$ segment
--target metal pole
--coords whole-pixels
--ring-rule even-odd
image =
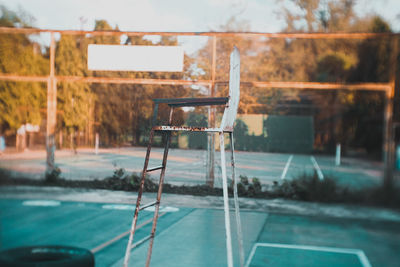
[[[384,91],[391,87],[389,83],[331,83],[309,82],[281,82],[259,81],[241,81],[241,86],[264,88],[297,89],[302,90],[307,90],[311,89],[318,90],[346,90],[350,91],[354,90],[369,91]],[[173,79],[142,79],[111,77],[90,77],[68,76],[57,76],[57,81],[64,82],[78,82],[87,83],[110,84],[135,84],[158,85],[196,85],[211,86],[213,82],[210,80],[193,80],[193,81]],[[48,82],[48,76],[28,76],[26,75],[22,76],[11,74],[0,73],[0,80],[5,81],[30,82]],[[230,81],[221,81],[215,80],[215,84],[227,85]]]
[[[235,213],[236,220],[237,236],[239,246],[240,266],[243,267],[245,263],[245,259],[243,245],[243,239],[241,221],[240,216],[238,195],[237,186],[237,179],[235,175],[235,166],[234,145],[234,141],[233,132],[230,132],[229,135],[230,139],[231,153],[231,165],[232,169],[233,191],[234,195]]]
[[[393,183],[394,154],[394,148],[395,144],[394,140],[393,121],[393,109],[396,79],[397,56],[398,54],[398,38],[394,36],[391,42],[391,46],[390,67],[390,78],[389,76],[390,90],[386,90],[385,112],[384,116],[385,120],[384,137],[384,142],[383,146],[384,154],[384,188],[388,190],[392,189]]]
[[[99,133],[96,133],[95,138],[95,154],[98,155],[99,145]]]
[[[206,179],[207,183],[210,187],[214,187],[214,181],[215,177],[214,173],[215,161],[215,135],[209,132],[207,151],[208,154],[207,159],[208,160],[207,164],[207,168]],[[211,76],[210,97],[215,97],[215,88],[216,82],[215,84],[216,72],[216,46],[217,40],[214,35],[212,46],[212,57]],[[210,110],[209,115],[208,125],[211,129],[215,127],[215,107],[209,107]]]
[[[341,144],[339,143],[337,143],[336,147],[336,151],[335,164],[336,166],[340,166],[341,160]]]
[[[50,174],[55,168],[55,138],[56,116],[57,92],[56,84],[55,71],[55,44],[54,33],[51,33],[50,54],[50,74],[48,78],[47,85],[47,117],[46,140],[46,151],[47,155],[46,164],[46,171],[45,175]]]
[[[150,157],[150,153],[154,135],[154,130],[152,129],[150,133],[147,150],[144,165],[143,170],[141,174],[141,181],[139,186],[137,199],[136,202],[136,206],[134,216],[132,223],[128,242],[125,254],[123,267],[127,267],[129,263],[130,254],[132,247],[132,243],[137,225],[138,217],[143,190],[146,177],[146,172],[148,165]]]
[[[223,187],[223,196],[224,208],[225,222],[226,238],[227,260],[227,266],[229,267],[233,267],[233,261],[231,235],[231,227],[230,223],[229,206],[228,187],[226,171],[225,152],[224,138],[224,134],[225,133],[221,132],[219,133],[220,141],[221,164],[221,168]]]
[[[396,33],[347,33],[343,32],[329,33],[284,33],[248,32],[154,32],[122,31],[116,31],[112,30],[104,31],[92,31],[70,30],[39,29],[35,28],[22,28],[0,27],[0,34],[5,33],[15,33],[26,34],[43,33],[56,32],[61,34],[74,35],[84,35],[89,34],[93,36],[119,36],[123,35],[136,36],[154,35],[161,36],[198,36],[233,37],[242,37],[246,38],[251,37],[281,38],[311,39],[357,39],[361,40],[370,39],[376,39],[389,38],[400,34]]]
[[[155,207],[155,212],[154,212],[152,228],[150,238],[146,262],[146,267],[149,267],[151,259],[152,251],[156,229],[161,199],[166,168],[167,162],[168,153],[171,140],[171,133],[172,132],[168,131],[164,135],[166,139],[165,142],[163,158],[162,164],[163,168],[161,170],[159,181],[159,185],[157,195],[157,199]],[[174,108],[172,107],[171,106],[169,116],[168,125],[171,125],[172,123]]]

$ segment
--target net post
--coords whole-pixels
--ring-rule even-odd
[[[55,45],[54,32],[51,33],[50,52],[50,73],[48,78],[47,87],[47,115],[46,138],[46,164],[45,177],[51,173],[55,168],[55,138],[56,116],[57,94],[57,82],[55,76]]]
[[[215,135],[212,133],[208,133],[207,156],[207,165],[206,182],[210,187],[214,187],[214,181],[215,177],[214,173],[215,161]],[[216,77],[216,67],[217,37],[213,35],[212,44],[212,55],[211,78],[211,84],[209,93],[210,97],[215,97]],[[213,128],[215,127],[215,108],[209,106],[208,119],[208,127]]]
[[[393,36],[391,40],[391,50],[389,66],[390,73],[389,80],[390,88],[386,91],[385,98],[384,123],[384,140],[383,145],[384,157],[384,174],[383,185],[385,190],[391,191],[393,184],[394,155],[395,151],[394,129],[393,126],[393,110],[396,81],[397,58],[398,52],[398,40],[397,36]]]

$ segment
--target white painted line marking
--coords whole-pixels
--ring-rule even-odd
[[[359,259],[362,266],[365,267],[372,267],[368,259],[363,251],[359,249],[340,248],[330,247],[317,246],[295,245],[286,244],[268,243],[256,243],[253,247],[245,266],[248,267],[250,264],[255,253],[257,247],[267,247],[284,248],[293,249],[310,250],[328,252],[348,254],[352,254],[357,255]]]
[[[359,250],[357,253],[358,256],[362,265],[365,267],[372,267],[372,266],[369,261],[365,253],[363,252],[365,251]]]
[[[261,243],[255,243],[249,255],[249,257],[246,262],[245,267],[248,267],[251,262],[252,259],[255,253],[256,249],[258,245],[259,244],[263,244]],[[269,215],[269,213],[267,213],[266,215],[265,222],[268,219]]]
[[[160,212],[178,212],[179,210],[179,208],[167,206],[163,207],[165,206],[160,206],[159,209]],[[152,207],[148,207],[143,210],[145,211],[154,212],[155,210],[155,206],[150,206]]]
[[[61,205],[62,204],[58,201],[48,200],[27,200],[22,203],[23,206],[36,206],[49,207],[53,207]]]
[[[324,178],[323,174],[317,162],[313,156],[310,157],[312,164],[313,162],[314,167],[317,172],[318,178],[321,180],[325,179]]]
[[[248,260],[246,262],[245,267],[248,267],[250,264],[255,253],[256,249],[257,248],[259,243],[258,243],[254,244],[254,245],[250,253]]]
[[[107,205],[103,205],[102,208],[104,209],[121,210],[134,210],[135,208],[135,206],[133,205],[115,204],[105,204]]]
[[[110,240],[92,249],[91,250],[92,253],[96,253],[101,250],[110,245],[118,241],[126,236],[131,232],[129,230],[125,232],[119,235],[118,235]],[[150,218],[144,222],[136,227],[136,231],[150,223],[153,222],[153,218]],[[142,240],[139,241],[133,244],[136,247],[142,243],[139,244]],[[166,214],[166,212],[159,214],[159,218]]]
[[[116,204],[107,204],[102,206],[103,209],[122,210],[135,210],[136,206],[134,205]],[[160,212],[175,212],[179,211],[179,208],[167,206],[160,206]],[[144,209],[146,211],[153,212],[155,211],[155,207],[153,205],[152,207],[148,207]]]
[[[291,162],[293,158],[293,155],[289,155],[291,156],[289,157],[284,169],[281,176],[281,179],[285,179],[285,177],[289,168]]]

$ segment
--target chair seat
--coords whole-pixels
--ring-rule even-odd
[[[159,104],[164,103],[170,105],[168,106],[177,107],[198,106],[205,106],[222,105],[227,104],[228,100],[229,102],[229,97],[212,97],[210,98],[179,98],[171,99],[173,98],[159,99],[153,99],[153,103]]]
[[[155,126],[154,125],[153,130],[158,131],[177,131],[196,132],[216,132],[220,133],[225,132],[233,132],[229,130],[224,130],[220,128],[216,128],[200,127],[180,126]]]

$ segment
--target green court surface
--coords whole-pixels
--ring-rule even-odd
[[[382,181],[382,163],[352,158],[343,158],[341,166],[335,166],[335,156],[272,153],[249,152],[235,151],[237,176],[244,175],[250,178],[257,177],[263,185],[271,185],[275,182],[280,182],[298,177],[306,173],[313,174],[318,168],[324,176],[334,178],[340,184],[353,189],[357,189],[380,185]],[[56,150],[56,164],[62,171],[61,176],[69,180],[85,180],[102,179],[113,175],[115,169],[123,168],[129,173],[133,172],[140,173],[142,170],[145,156],[146,148],[142,147],[128,147],[117,149],[102,149],[97,156],[91,149],[80,149],[76,155],[69,150]],[[207,154],[205,150],[170,149],[165,178],[165,182],[177,185],[189,185],[204,184],[205,180]],[[41,178],[45,170],[46,162],[46,156],[45,151],[28,151],[20,154],[8,154],[0,155],[0,168],[21,172],[30,177]],[[149,166],[156,166],[160,165],[163,153],[163,149],[155,147],[151,153]],[[220,154],[217,150],[215,154],[216,161],[215,172],[215,185],[220,187],[222,182],[220,178]],[[226,156],[227,166],[230,166],[230,157]],[[155,174],[150,177],[156,181],[159,177]],[[232,170],[228,168],[227,172],[229,176]]]
[[[399,266],[400,258],[400,226],[398,222],[361,220],[351,219],[277,214],[245,210],[241,212],[246,260],[249,266]],[[96,266],[122,266],[134,206],[125,204],[74,202],[46,200],[0,199],[0,250],[23,246],[46,245],[66,245],[90,249],[95,255]],[[162,207],[160,213],[151,264],[153,266],[226,266],[224,215],[223,209],[175,207]],[[152,210],[145,210],[140,213],[138,224],[139,228],[135,235],[134,244],[150,234]],[[132,250],[129,266],[144,266],[148,240]],[[233,244],[235,266],[239,266],[237,241],[234,237]],[[236,232],[233,213],[231,213],[233,237]]]
[[[291,266],[305,267],[310,266],[320,267],[327,266],[358,266],[367,267],[371,266],[364,253],[360,250],[342,249],[324,247],[298,246],[281,244],[261,243],[257,243],[249,256],[246,266],[274,266],[278,267]]]

